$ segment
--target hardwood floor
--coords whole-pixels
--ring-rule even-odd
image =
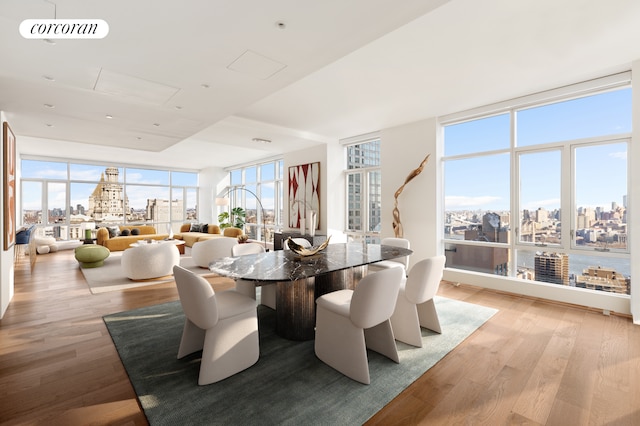
[[[640,328],[623,316],[607,316],[592,310],[443,282],[438,293],[443,296],[500,309],[494,317],[366,423],[370,425],[411,424],[447,425],[451,424],[640,425]],[[147,422],[102,319],[103,315],[178,299],[175,285],[170,283],[95,295],[90,293],[71,250],[40,256],[32,273],[26,258],[16,264],[14,298],[0,324],[0,423],[4,425],[25,424],[86,425],[90,424],[143,425]],[[213,284],[217,289],[231,286],[231,280],[218,277]]]

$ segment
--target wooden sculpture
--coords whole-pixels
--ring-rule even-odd
[[[406,185],[413,179],[422,172],[431,154],[428,154],[420,164],[419,167],[412,171],[407,177],[403,185],[398,188],[394,195],[393,222],[392,227],[393,225],[394,234],[396,238],[403,238],[403,230],[400,218],[400,213],[398,207],[398,198],[401,193]]]

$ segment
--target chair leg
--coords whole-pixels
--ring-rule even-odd
[[[197,351],[202,350],[205,338],[205,331],[197,326],[189,320],[185,318],[185,321],[177,358],[180,359],[187,355]]]
[[[422,347],[422,337],[417,309],[415,304],[407,300],[403,293],[401,292],[398,297],[395,309],[390,319],[395,339],[413,346]]]
[[[363,330],[353,325],[350,319],[322,308],[318,307],[316,315],[315,354],[323,362],[348,377],[364,384],[370,384],[370,379],[367,354]]]
[[[437,333],[442,333],[441,328],[434,301],[435,300],[431,299],[417,306],[418,315],[420,320],[420,325],[431,330]]]
[[[259,358],[259,344],[257,311],[254,309],[220,321],[213,328],[206,331],[200,369],[198,384],[205,385],[217,382],[229,377],[255,364]]]
[[[399,363],[399,358],[393,332],[390,321],[387,320],[373,327],[364,330],[364,334],[366,343],[366,347],[387,357],[397,363]]]

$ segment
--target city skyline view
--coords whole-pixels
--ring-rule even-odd
[[[26,180],[22,180],[22,211],[32,211],[42,209],[42,191],[47,191],[48,210],[59,209],[66,210],[66,185],[67,175],[71,181],[69,185],[70,191],[70,197],[69,206],[75,211],[79,204],[88,210],[89,199],[108,166],[100,166],[77,164],[70,164],[67,173],[67,163],[49,162],[22,160],[22,174]],[[126,195],[129,201],[129,207],[135,211],[145,211],[148,199],[182,200],[183,195],[181,186],[193,186],[194,190],[187,190],[187,198],[186,203],[187,209],[195,209],[197,201],[197,174],[193,173],[160,171],[156,170],[117,167],[119,174],[118,182],[124,184],[126,172]],[[39,181],[28,181],[29,178],[50,180],[45,190]],[[176,193],[171,195],[169,181],[172,186],[181,189]]]
[[[628,169],[627,153],[631,131],[631,88],[625,88],[574,99],[506,112],[444,126],[444,231],[447,266],[482,272],[627,294],[630,287],[630,258],[610,255],[628,253],[628,218],[627,199]],[[478,242],[506,244],[504,248],[495,245],[479,246]]]

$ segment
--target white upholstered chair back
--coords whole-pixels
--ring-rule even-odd
[[[232,248],[239,243],[236,238],[226,237],[217,237],[202,241],[197,242],[193,245],[191,253],[194,263],[203,268],[208,268],[209,264],[215,259],[223,258],[232,256]]]
[[[407,299],[416,304],[420,304],[434,297],[438,290],[440,282],[442,278],[446,257],[442,255],[424,259],[414,265],[409,272],[405,286]]]
[[[403,248],[410,249],[410,243],[409,239],[392,237],[382,238],[381,243],[382,245],[386,245]],[[405,270],[408,270],[409,264],[409,256],[405,256],[399,258],[393,259],[389,259],[390,262],[396,262],[400,263],[404,266]]]
[[[173,270],[181,304],[186,317],[197,326],[202,329],[208,329],[214,327],[218,321],[218,309],[214,290],[209,283],[202,277],[180,266],[174,266]]]
[[[250,243],[246,243],[234,245],[232,248],[232,254],[235,258],[235,256],[239,256],[251,254],[257,254],[265,252],[265,248],[260,244],[255,242]]]
[[[355,325],[364,329],[372,327],[390,318],[394,310],[399,288],[403,275],[401,269],[397,268],[390,269],[367,275],[361,279],[354,291],[351,301],[350,314],[350,319]]]
[[[445,256],[441,255],[421,260],[412,267],[406,280],[401,286],[393,315],[391,317],[391,322],[396,340],[418,347],[423,347],[421,327],[427,328],[438,333],[442,332],[434,300],[441,281],[446,260]]]

